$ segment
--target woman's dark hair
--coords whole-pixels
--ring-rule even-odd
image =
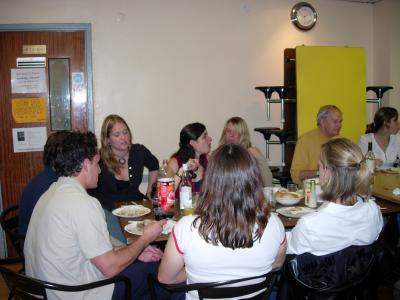
[[[269,210],[265,203],[262,187],[262,179],[256,161],[246,149],[238,144],[227,144],[219,147],[213,153],[209,163],[195,211],[197,216],[192,225],[196,227],[199,220],[200,222],[198,231],[205,241],[214,245],[220,243],[224,246],[232,249],[241,248],[251,248],[254,242],[260,239],[268,222],[269,214]]]
[[[190,143],[191,140],[197,140],[203,133],[206,129],[205,125],[197,122],[186,125],[180,132],[179,150],[170,157],[173,157],[177,155],[181,158],[182,162],[185,163],[191,158],[195,158],[195,150]],[[207,164],[207,155],[201,155],[199,162],[204,168]]]
[[[382,107],[377,111],[376,112],[374,118],[374,122],[367,125],[367,128],[366,133],[375,133],[379,130],[387,123],[394,119],[396,122],[398,119],[398,113],[396,109],[391,107]]]
[[[63,144],[59,147],[59,151],[53,164],[53,168],[58,176],[64,176],[68,177],[76,175],[81,171],[83,161],[86,159],[92,160],[97,153],[97,143],[96,136],[91,132],[84,133],[78,132],[69,132],[63,139]]]

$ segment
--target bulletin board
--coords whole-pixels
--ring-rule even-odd
[[[308,131],[316,128],[316,118],[319,108],[324,105],[333,104],[340,108],[343,114],[343,123],[340,135],[357,142],[361,134],[365,133],[366,123],[366,82],[365,49],[361,48],[337,47],[315,46],[298,46],[296,49],[296,73],[297,95],[297,124],[299,136]]]

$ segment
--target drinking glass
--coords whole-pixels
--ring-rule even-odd
[[[272,187],[264,187],[263,191],[265,199],[269,207],[274,211],[276,207],[276,200],[274,194],[274,188]]]
[[[296,192],[298,189],[296,184],[294,183],[288,183],[287,186],[287,190],[290,192]]]

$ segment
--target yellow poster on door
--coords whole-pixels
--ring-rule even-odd
[[[30,123],[45,122],[47,121],[47,117],[46,98],[13,98],[12,101],[12,115],[16,123]]]
[[[361,134],[365,133],[366,123],[366,82],[365,49],[361,48],[337,47],[311,46],[300,46],[296,48],[296,71],[297,93],[297,106],[298,134],[299,136],[312,129],[316,128],[316,116],[318,111],[321,106],[330,104],[335,105],[340,108],[343,113],[343,120],[342,129],[340,135],[351,139],[357,142]]]

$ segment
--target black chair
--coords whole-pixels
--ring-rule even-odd
[[[19,209],[19,205],[15,205],[6,209],[1,213],[0,218],[0,223],[7,236],[11,241],[14,248],[22,261],[24,258],[23,249],[22,249],[25,236],[18,233],[19,217],[18,213]]]
[[[125,300],[131,299],[131,285],[129,280],[127,277],[119,275],[112,278],[102,280],[82,285],[72,286],[52,283],[40,280],[15,272],[0,265],[0,271],[10,291],[10,295],[8,299],[21,299],[25,300],[44,299],[48,299],[46,290],[54,290],[58,291],[71,292],[71,299],[73,299],[73,292],[77,292],[92,289],[111,284],[121,282],[125,283]]]
[[[372,285],[371,274],[376,258],[376,243],[366,246],[351,246],[342,250],[327,255],[317,256],[307,253],[296,256],[285,263],[283,280],[287,283],[291,299],[316,299],[338,299],[342,300],[347,299],[365,299],[372,293],[366,288]]]
[[[157,280],[156,275],[152,274],[148,276],[148,284],[150,296],[150,299],[155,300],[157,299],[155,288],[158,285],[172,293],[184,293],[196,290],[200,300],[206,298],[212,299],[227,298],[240,297],[259,292],[257,295],[248,298],[244,297],[241,299],[267,299],[273,288],[280,273],[280,270],[275,270],[263,275],[239,279],[215,282],[186,284],[185,283],[175,284],[165,284],[161,283]],[[263,279],[257,283],[245,283],[249,280]]]

